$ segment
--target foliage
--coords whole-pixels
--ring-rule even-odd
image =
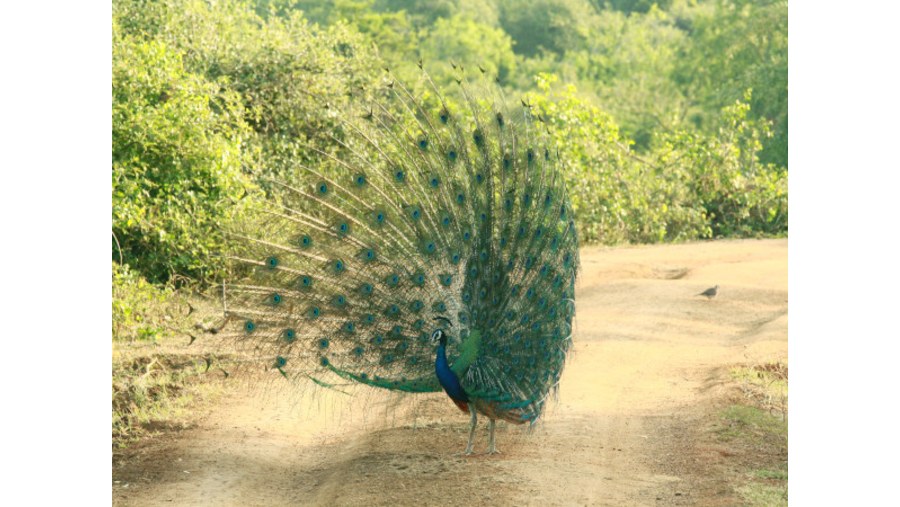
[[[114,42],[113,115],[113,230],[120,241],[123,260],[155,283],[181,277],[208,281],[221,274],[222,262],[214,253],[222,250],[221,225],[243,217],[257,201],[251,175],[291,179],[307,158],[310,148],[335,149],[331,137],[338,123],[334,109],[345,103],[354,89],[363,89],[374,77],[374,52],[354,29],[341,25],[321,29],[310,27],[297,12],[286,18],[274,17],[265,22],[241,2],[224,2],[214,8],[205,2],[166,2],[150,4],[124,0],[115,5],[117,25]]]
[[[654,153],[660,165],[672,171],[685,171],[692,192],[709,217],[713,236],[751,236],[757,234],[774,234],[787,231],[787,175],[774,165],[760,163],[760,154],[763,139],[771,135],[767,123],[748,118],[752,93],[748,91],[743,100],[721,110],[717,135],[706,135],[684,130],[659,136]]]
[[[408,15],[406,10],[392,8],[387,2],[372,0],[261,0],[257,4],[257,12],[268,11],[268,22],[273,14],[287,20],[302,12],[302,17],[317,25],[325,26],[350,25],[370,39],[381,52],[396,54],[408,54],[414,52],[418,42],[419,32],[441,16],[449,2],[423,2],[415,15]]]
[[[533,76],[541,72],[557,74],[569,83],[577,79],[582,93],[594,94],[602,109],[612,114],[638,151],[645,151],[654,132],[688,126],[705,133],[713,132],[720,109],[741,98],[748,87],[756,90],[749,115],[750,119],[771,121],[773,135],[762,145],[761,160],[784,168],[787,164],[787,3],[783,0],[752,2],[745,0],[507,0],[416,2],[409,0],[282,0],[260,0],[259,5],[281,4],[283,13],[299,8],[310,19],[322,24],[349,23],[375,41],[392,69],[410,68],[419,57],[435,57],[446,66],[446,59],[421,51],[421,45],[438,24],[459,16],[509,34],[518,61],[507,79],[522,91],[530,91]],[[472,66],[492,58],[495,50],[505,48],[505,41],[490,38],[482,44],[483,54],[470,55],[471,60],[458,62]],[[465,29],[446,33],[464,40],[471,37]]]
[[[175,274],[191,277],[205,277],[219,269],[219,262],[213,256],[223,241],[217,232],[220,221],[241,212],[240,199],[245,196],[250,183],[241,172],[244,161],[242,149],[248,130],[242,119],[243,109],[238,94],[221,90],[220,86],[185,69],[181,57],[161,41],[140,41],[116,31],[113,48],[113,130],[112,135],[113,229],[122,250],[113,253],[153,282],[167,282]]]
[[[772,135],[763,146],[760,156],[762,162],[787,167],[788,140],[787,77],[787,0],[750,1],[746,0],[717,0],[693,7],[688,4],[679,4],[672,9],[676,22],[689,34],[692,42],[679,60],[673,79],[684,84],[685,91],[700,107],[692,112],[699,127],[714,121],[715,111],[741,98],[747,88],[754,91],[749,119],[772,122]]]
[[[500,11],[500,25],[516,42],[515,49],[517,53],[527,57],[533,57],[544,51],[561,55],[570,50],[582,47],[590,35],[588,21],[591,16],[591,8],[586,2],[578,0],[501,0],[498,4]]]
[[[371,94],[386,66],[405,82],[416,83],[420,58],[438,85],[451,86],[457,73],[450,61],[499,77],[511,101],[525,96],[546,119],[559,148],[584,240],[607,243],[671,241],[703,238],[787,233],[787,14],[785,1],[709,0],[524,0],[442,0],[434,3],[405,0],[218,0],[116,0],[113,4],[113,232],[119,243],[112,253],[151,283],[190,279],[211,282],[222,272],[220,225],[245,220],[263,192],[278,192],[266,182],[271,178],[294,181],[319,150],[341,156],[341,115],[347,114],[355,96]]]
[[[537,80],[540,92],[526,95],[538,114],[545,118],[560,152],[579,225],[581,237],[590,242],[599,241],[608,243],[673,241],[718,236],[750,236],[760,233],[777,233],[787,228],[787,182],[784,174],[772,165],[759,163],[760,140],[768,134],[767,126],[747,118],[750,96],[721,111],[718,135],[702,135],[684,129],[662,134],[653,139],[653,149],[647,156],[633,152],[611,117],[578,96],[572,84],[558,91],[551,90],[556,76],[543,74]]]
[[[527,95],[526,101],[532,105],[535,114],[546,118],[553,138],[558,148],[574,210],[578,219],[580,238],[589,242],[603,240],[612,243],[626,240],[628,235],[626,195],[627,191],[628,171],[632,168],[627,159],[627,150],[620,147],[621,140],[618,128],[612,118],[598,109],[578,98],[572,85],[559,92],[550,91],[557,77],[549,74],[542,74],[537,78],[540,92]]]
[[[672,4],[672,0],[591,0],[597,7],[604,7],[608,6],[609,8],[627,13],[646,13],[655,7],[664,9],[668,9]]]
[[[340,22],[325,28],[309,25],[301,13],[296,11],[263,19],[241,2],[224,0],[214,7],[205,2],[169,0],[172,6],[147,26],[155,27],[155,31],[135,31],[143,36],[164,40],[184,56],[185,64],[190,70],[215,80],[241,98],[245,111],[245,119],[260,136],[254,140],[272,140],[280,138],[315,138],[334,129],[334,113],[328,109],[346,102],[348,95],[372,82],[379,69],[372,45],[355,30]],[[139,8],[135,7],[124,11],[129,13]]]
[[[594,90],[600,107],[614,116],[621,125],[624,134],[635,141],[635,149],[646,151],[654,133],[670,131],[682,126],[693,107],[683,88],[673,78],[681,55],[691,46],[687,33],[677,27],[672,15],[653,7],[644,15],[628,15],[615,11],[602,11],[595,17],[594,30],[585,50],[567,52],[567,60],[572,61],[579,82]]]
[[[451,18],[440,18],[428,32],[423,41],[420,49],[421,57],[429,62],[444,62],[439,65],[429,65],[428,69],[435,82],[450,86],[456,73],[445,62],[477,63],[490,75],[496,76],[502,80],[508,77],[515,69],[516,63],[512,39],[502,30],[485,25],[463,16],[455,16]]]
[[[158,286],[150,283],[127,265],[118,264],[114,262],[112,266],[112,335],[114,341],[130,341],[153,340],[166,335],[169,328],[166,309],[174,297],[173,286]]]
[[[376,6],[378,11],[387,12],[396,12],[401,11],[408,12],[412,18],[416,20],[416,25],[420,27],[426,27],[435,24],[438,20],[450,18],[459,11],[459,2],[454,0],[433,0],[426,2],[416,2],[414,6],[407,0],[378,0]]]

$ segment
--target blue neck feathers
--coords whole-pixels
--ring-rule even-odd
[[[442,337],[441,341],[437,349],[435,367],[436,374],[441,385],[450,398],[455,401],[466,403],[470,399],[463,389],[456,374],[450,369],[446,355],[446,338]]]

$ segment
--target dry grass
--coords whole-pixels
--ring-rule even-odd
[[[221,367],[222,361],[229,359],[215,354],[203,340],[195,340],[204,333],[190,325],[198,319],[192,308],[201,307],[204,313],[213,313],[208,302],[193,299],[190,308],[183,297],[140,304],[141,314],[150,314],[155,322],[164,323],[155,332],[144,339],[114,339],[112,343],[112,442],[114,448],[125,446],[141,438],[151,436],[165,429],[180,429],[189,425],[198,409],[222,391],[220,380],[226,376]]]
[[[735,490],[749,506],[787,506],[788,468],[787,462],[788,366],[780,361],[736,366],[729,371],[736,391],[731,404],[720,412],[720,421],[715,430],[716,437],[731,448],[736,455],[741,456],[736,467],[725,473]]]
[[[788,369],[787,364],[780,362],[769,362],[743,366],[738,366],[731,369],[732,379],[737,381],[739,389],[750,404],[768,412],[770,415],[780,417],[782,421],[787,422],[788,406]]]
[[[215,371],[207,368],[207,356],[201,354],[179,353],[171,352],[173,343],[157,343],[145,346],[136,346],[132,344],[114,344],[114,355],[118,356],[113,362],[112,405],[112,438],[114,447],[119,447],[163,429],[178,429],[186,426],[191,418],[191,410],[219,391],[218,383],[212,382]]]

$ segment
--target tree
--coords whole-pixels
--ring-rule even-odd
[[[680,6],[674,15],[679,16],[694,42],[692,49],[680,59],[676,78],[688,88],[690,95],[697,98],[703,112],[694,119],[702,128],[704,123],[715,122],[716,111],[741,98],[747,89],[753,89],[750,115],[753,119],[772,121],[772,138],[766,142],[760,156],[761,161],[787,168],[788,132],[787,2],[783,0],[768,0],[763,2],[743,0],[716,0],[709,4],[691,8]]]
[[[481,66],[489,75],[498,77],[502,80],[509,76],[515,69],[516,62],[512,47],[512,40],[503,30],[484,25],[464,16],[455,16],[448,19],[439,19],[424,39],[421,48],[421,54],[425,61],[431,64],[428,69],[436,81],[451,84],[453,75],[447,62],[455,62],[472,67]]]
[[[590,5],[582,0],[501,0],[499,4],[500,8],[500,25],[515,41],[514,49],[516,53],[528,57],[539,55],[543,50],[561,56],[567,51],[581,49],[590,36],[590,21],[594,13]]]

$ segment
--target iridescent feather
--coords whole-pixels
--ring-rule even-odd
[[[332,154],[313,149],[320,161],[301,168],[300,184],[273,182],[278,195],[247,230],[230,231],[231,257],[249,276],[225,286],[230,335],[262,352],[285,377],[312,379],[323,386],[348,381],[405,392],[434,392],[442,389],[435,372],[435,345],[430,338],[438,328],[447,335],[447,361],[477,411],[493,419],[533,423],[541,414],[551,393],[556,389],[570,347],[578,256],[574,218],[554,147],[526,104],[512,111],[497,87],[471,87],[462,78],[457,102],[445,99],[425,74],[423,92],[416,95],[389,75],[377,99],[350,112],[331,138],[339,149]]]

